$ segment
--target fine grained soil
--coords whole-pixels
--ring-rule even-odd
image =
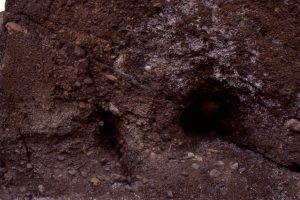
[[[7,0],[0,38],[1,71],[0,78],[0,199],[183,199],[226,199],[230,200],[257,199],[300,200],[300,131],[287,126],[287,122],[292,119],[299,123],[300,117],[299,2],[292,0],[278,1],[268,0],[146,0]]]

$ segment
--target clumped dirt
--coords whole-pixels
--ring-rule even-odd
[[[116,0],[112,1],[96,0],[7,0],[0,36],[1,65],[0,72],[0,199],[158,199],[229,199],[257,199],[300,200],[300,126],[299,5],[298,1],[246,0]]]

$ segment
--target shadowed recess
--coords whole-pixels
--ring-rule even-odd
[[[190,92],[187,98],[187,106],[183,111],[180,117],[180,122],[181,126],[185,132],[190,135],[208,135],[212,134],[223,135],[230,135],[238,122],[239,110],[238,111],[239,102],[238,98],[232,93],[228,90],[224,88],[216,87],[214,84],[213,87],[209,86],[207,88],[194,91]]]

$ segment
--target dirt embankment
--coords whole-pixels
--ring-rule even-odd
[[[300,198],[300,132],[300,112],[299,19],[299,4],[295,1],[236,0],[232,1],[212,0],[155,0],[151,1],[119,0],[112,1],[96,0],[37,0],[7,0],[0,40],[1,67],[0,78],[0,199],[192,199],[273,199],[296,200]]]

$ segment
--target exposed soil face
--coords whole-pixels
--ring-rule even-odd
[[[100,0],[36,0],[7,0],[0,40],[1,59],[0,76],[0,199],[231,199],[300,199],[300,114],[299,19],[299,5],[296,1],[196,0],[143,1],[127,0],[104,1]]]

